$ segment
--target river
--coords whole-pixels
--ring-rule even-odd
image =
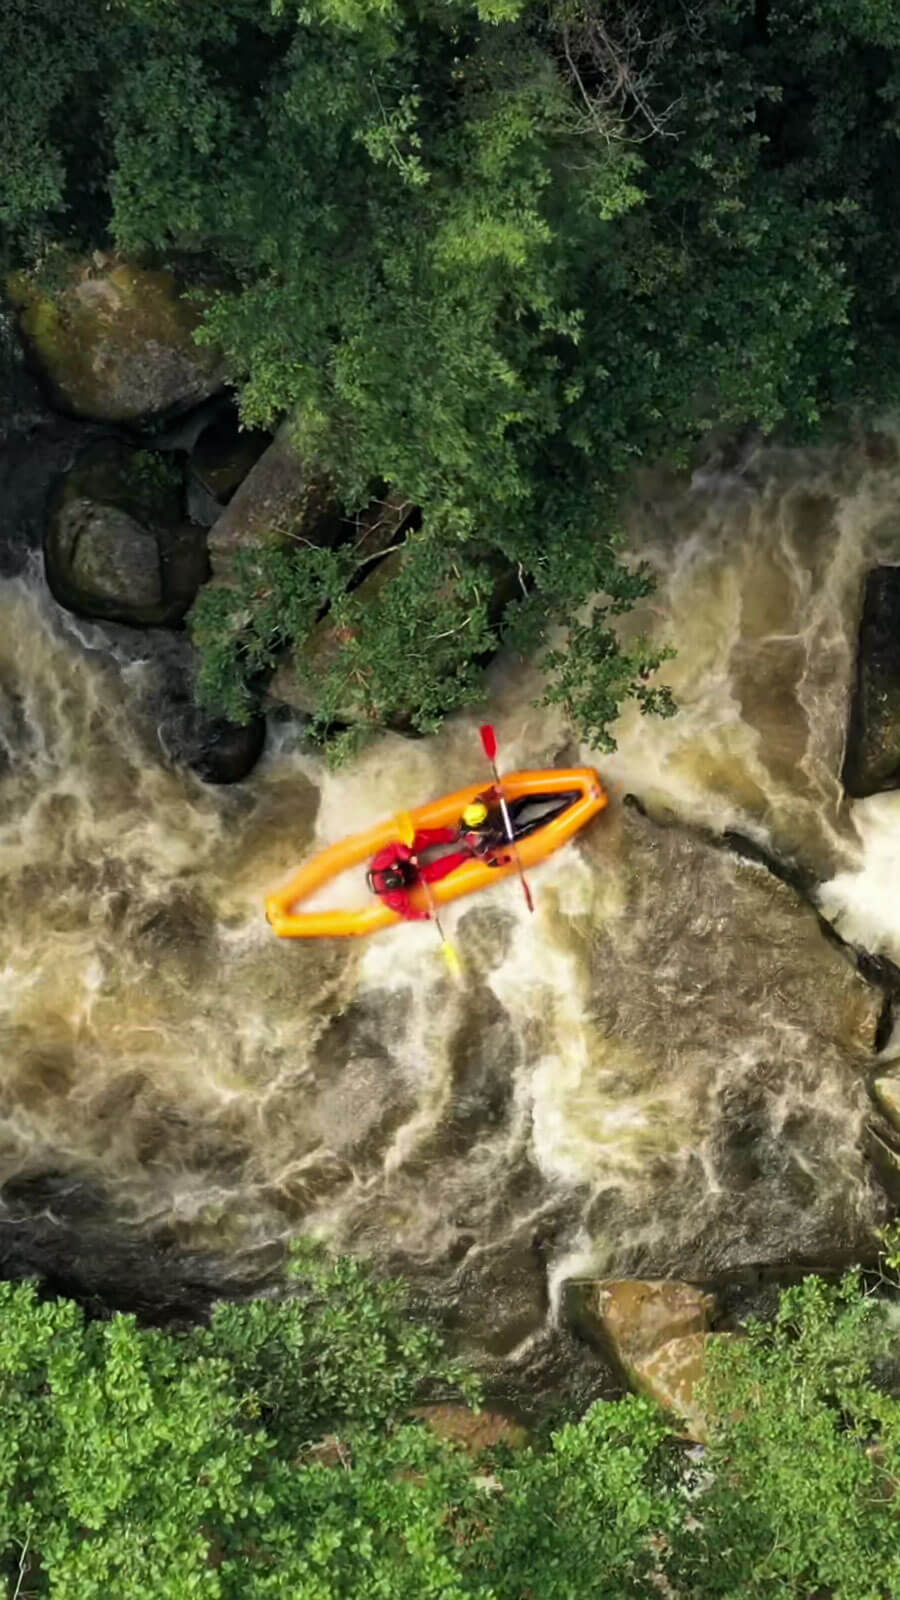
[[[39,554],[21,555],[0,588],[0,860],[6,909],[0,939],[2,1249],[8,1270],[39,1269],[90,1297],[189,1310],[194,1290],[264,1281],[284,1239],[310,1233],[405,1274],[479,1361],[529,1369],[552,1335],[562,1282],[573,1273],[681,1273],[707,1279],[761,1264],[839,1260],[870,1249],[887,1204],[860,1144],[878,1048],[891,1053],[889,1000],[822,929],[821,914],[864,950],[900,960],[900,800],[846,801],[840,775],[864,572],[875,562],[900,560],[900,466],[886,437],[802,452],[750,441],[727,459],[710,451],[691,479],[647,471],[630,497],[629,544],[655,565],[658,589],[627,625],[678,647],[664,671],[681,708],[670,722],[623,715],[612,757],[575,744],[557,713],[537,708],[534,671],[507,661],[491,669],[488,702],[505,766],[595,762],[612,791],[612,805],[578,843],[533,872],[536,913],[530,918],[515,880],[449,909],[446,921],[467,969],[461,988],[446,975],[429,926],[404,926],[359,944],[278,942],[263,919],[263,895],[308,852],[376,818],[469,781],[482,771],[476,716],[455,717],[438,736],[413,743],[387,734],[336,775],[305,749],[296,723],[274,718],[264,758],[243,785],[213,789],[167,760],[156,730],[160,660],[139,633],[69,617],[47,595]],[[47,460],[53,431],[34,437],[35,459]]]

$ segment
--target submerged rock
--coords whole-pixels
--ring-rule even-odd
[[[244,781],[262,754],[266,737],[266,719],[261,715],[240,726],[222,718],[213,717],[203,712],[186,692],[170,699],[158,725],[160,743],[170,760],[191,768],[205,783],[226,785]]]
[[[99,253],[73,266],[63,289],[51,292],[23,273],[12,276],[7,291],[19,312],[20,325],[29,355],[48,383],[56,404],[75,415],[99,421],[132,422],[189,409],[224,385],[225,372],[220,352],[199,346],[193,338],[199,321],[198,310],[184,299],[184,286],[169,272],[142,267]]]
[[[860,797],[900,786],[900,567],[880,567],[867,577],[858,649],[856,684],[851,711],[843,778],[848,793]]]

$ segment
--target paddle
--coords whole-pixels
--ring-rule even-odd
[[[489,724],[480,726],[481,741],[487,758],[492,768],[507,837],[521,880],[526,902],[531,913],[535,910],[530,889],[525,876],[514,837],[512,826],[496,762],[497,752],[497,739],[494,727]]]
[[[417,855],[413,853],[412,862],[419,871],[419,878],[429,906],[429,913],[434,922],[442,943],[442,951],[449,970],[456,979],[462,976],[460,960],[457,949],[445,935],[438,915],[436,902],[429,885],[422,874]],[[409,812],[401,812],[395,818],[401,841],[414,850],[415,832],[415,825]]]

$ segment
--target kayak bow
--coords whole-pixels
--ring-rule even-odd
[[[301,911],[294,909],[344,870],[363,863],[398,838],[397,823],[393,817],[367,830],[339,841],[314,856],[280,889],[268,895],[265,906],[268,919],[279,938],[360,937],[393,925],[404,919],[377,898],[357,910]],[[529,798],[552,800],[555,795],[575,795],[570,804],[517,839],[519,861],[526,869],[534,866],[570,840],[608,804],[608,796],[595,769],[583,768],[524,771],[504,776],[502,789],[509,804]],[[432,900],[441,905],[478,891],[519,871],[511,855],[505,864],[493,867],[473,857],[430,888]],[[412,810],[410,814],[418,830],[456,825],[465,806],[485,794],[485,784],[475,784]],[[427,897],[420,884],[410,893],[415,908],[428,911]]]

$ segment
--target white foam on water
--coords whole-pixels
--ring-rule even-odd
[[[838,873],[819,888],[816,898],[820,909],[844,939],[874,954],[884,954],[900,965],[900,791],[875,795],[852,802],[852,818],[860,843],[860,859],[858,867]]]

